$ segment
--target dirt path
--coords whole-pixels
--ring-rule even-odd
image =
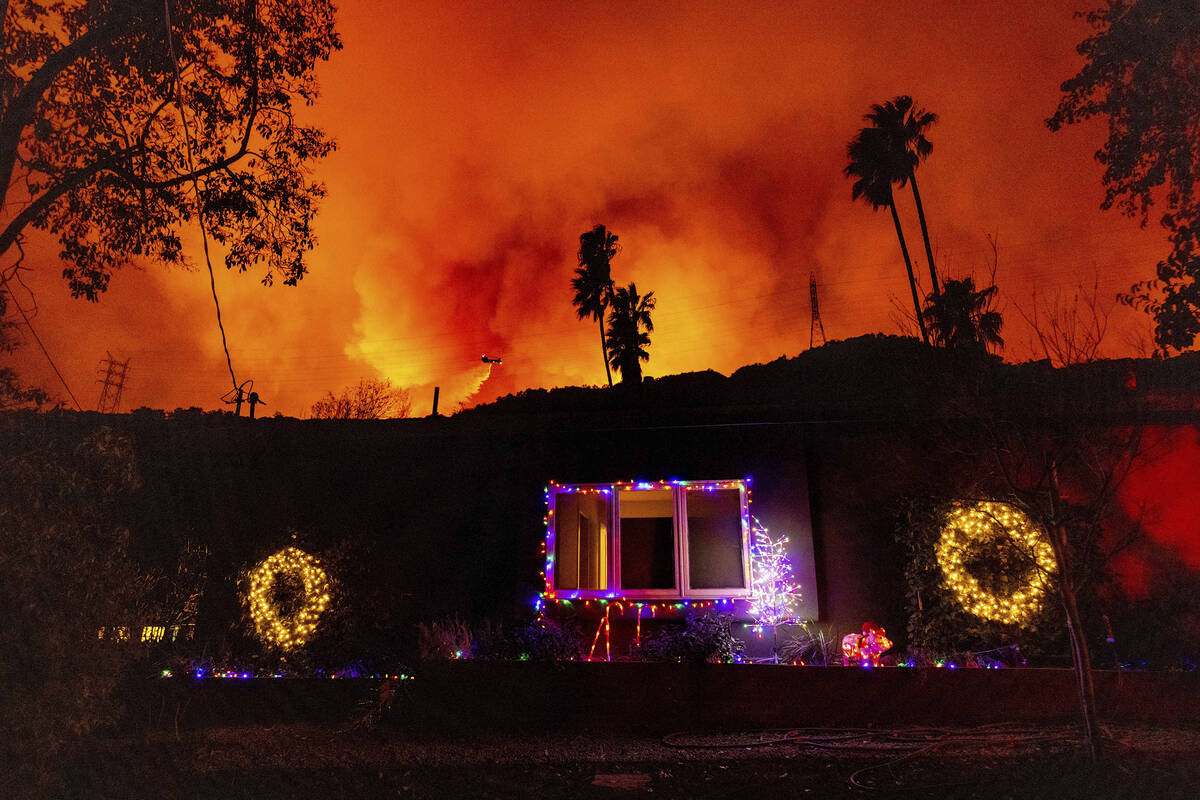
[[[178,741],[166,734],[106,741],[71,773],[69,797],[173,798],[493,798],[744,797],[765,792],[777,797],[927,796],[946,798],[1052,797],[1057,798],[1200,798],[1200,731],[1111,726],[1110,761],[1097,769],[1081,760],[1072,729],[970,729],[957,731],[897,730],[762,731],[667,737],[487,734],[422,736],[392,727],[346,732],[310,725],[213,729],[186,734]]]

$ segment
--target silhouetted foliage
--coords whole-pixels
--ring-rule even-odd
[[[642,381],[641,362],[650,360],[646,349],[650,344],[649,332],[654,331],[651,313],[656,303],[652,291],[641,296],[633,282],[627,287],[617,288],[613,293],[608,331],[610,347],[610,363],[621,372],[621,384],[640,385]]]
[[[933,145],[925,136],[927,129],[937,122],[937,115],[916,107],[912,97],[903,94],[881,105],[876,103],[866,117],[883,135],[894,156],[885,162],[897,168],[891,177],[891,182],[903,188],[906,182],[911,185],[923,238],[934,295],[938,292],[939,283],[932,252],[924,210],[917,184],[915,173],[917,166],[932,153]]]
[[[0,786],[15,779],[18,788],[24,779],[30,786],[52,780],[60,752],[73,740],[115,720],[117,710],[113,697],[130,663],[142,654],[135,638],[145,621],[152,581],[127,554],[129,531],[122,516],[122,503],[139,484],[130,439],[104,427],[87,436],[72,452],[64,452],[54,443],[36,440],[6,453],[0,461],[0,608],[6,609],[0,631],[0,723],[6,729],[0,737],[0,762],[18,770],[0,777]]]
[[[1168,231],[1173,251],[1157,265],[1155,279],[1136,284],[1121,301],[1149,312],[1155,321],[1155,341],[1162,352],[1191,348],[1200,332],[1200,201],[1194,187],[1200,172],[1200,134],[1195,123],[1200,114],[1200,10],[1193,0],[1110,0],[1105,7],[1085,15],[1095,32],[1076,48],[1086,61],[1078,74],[1060,85],[1064,94],[1054,114],[1046,121],[1051,130],[1100,116],[1108,120],[1108,138],[1095,157],[1105,168],[1103,179],[1106,192],[1101,208],[1118,207],[1123,213],[1147,221],[1152,205],[1161,201],[1166,208],[1159,221]]]
[[[632,655],[635,660],[689,663],[730,663],[743,652],[743,643],[732,635],[732,615],[709,610],[702,613],[689,611],[683,624],[670,623],[653,635],[644,640]]]
[[[16,372],[11,367],[0,365],[0,411],[27,407],[40,408],[47,403],[49,399],[46,393],[39,388],[23,386]],[[19,346],[16,323],[9,319],[7,312],[8,298],[5,291],[0,290],[0,357],[9,355]]]
[[[572,287],[575,291],[574,303],[580,320],[591,318],[597,321],[600,327],[601,343],[607,378],[611,388],[612,382],[604,324],[605,316],[613,295],[613,282],[611,276],[611,260],[619,252],[618,237],[606,229],[604,225],[598,225],[590,231],[581,234],[576,275],[572,280]]]
[[[73,295],[95,301],[106,289],[113,269],[135,258],[167,264],[185,264],[181,233],[202,206],[202,222],[210,237],[224,248],[226,267],[240,271],[263,264],[263,282],[296,283],[306,273],[305,255],[315,244],[310,219],[325,188],[310,177],[312,164],[329,153],[334,145],[319,129],[297,123],[293,103],[311,104],[318,95],[314,67],[342,45],[334,27],[334,6],[327,0],[241,2],[237,0],[200,0],[42,3],[35,0],[12,0],[3,4],[2,67],[0,71],[0,190],[7,224],[0,232],[0,255],[17,267],[20,241],[30,227],[57,235],[64,277]]]
[[[1052,295],[1049,303],[1039,309],[1039,293],[1034,290],[1029,313],[1018,305],[1016,309],[1032,330],[1036,346],[1056,368],[1096,361],[1107,331],[1109,318],[1113,307],[1112,302],[1103,302],[1098,291],[1099,278],[1098,274],[1089,287],[1081,283],[1076,286],[1070,302],[1066,301],[1062,293],[1057,291]]]
[[[410,393],[404,389],[393,387],[389,379],[362,378],[357,385],[348,387],[336,396],[331,392],[311,406],[311,418],[334,419],[372,419],[405,418],[410,415],[412,403]]]
[[[921,313],[919,294],[911,260],[895,203],[892,185],[897,179],[896,175],[905,175],[906,168],[904,154],[896,149],[887,133],[876,127],[862,128],[847,146],[847,155],[849,162],[843,171],[845,176],[854,180],[852,187],[852,201],[861,197],[875,210],[886,207],[890,211],[907,272],[914,309],[923,340],[928,344],[929,338]]]
[[[934,344],[950,349],[987,354],[991,348],[1003,347],[1004,341],[1000,334],[1003,323],[1001,314],[990,307],[998,291],[995,285],[976,290],[973,279],[969,276],[960,280],[946,279],[941,292],[929,295],[923,314],[933,338]]]

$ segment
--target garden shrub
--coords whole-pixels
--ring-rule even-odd
[[[742,653],[744,644],[732,635],[732,615],[709,610],[702,613],[689,611],[684,622],[665,626],[634,650],[633,655],[637,660],[689,663],[726,663],[734,661]]]
[[[541,662],[556,662],[580,660],[583,656],[584,642],[576,618],[571,614],[554,620],[544,617],[530,621],[518,628],[506,641],[506,657]]]
[[[838,634],[829,626],[822,626],[810,621],[797,626],[781,626],[778,650],[778,658],[781,663],[799,663],[810,666],[824,666],[841,665],[843,656],[841,646],[842,636]]]
[[[119,715],[118,688],[132,665],[145,657],[145,649],[138,640],[141,625],[154,617],[149,600],[155,579],[127,555],[130,532],[124,521],[125,498],[140,485],[131,440],[103,427],[86,437],[71,453],[39,440],[0,457],[0,606],[6,611],[0,634],[0,762],[8,766],[0,775],[0,796],[20,796],[21,792],[48,793],[64,755],[85,736],[115,721]]]
[[[419,659],[424,662],[452,660],[472,657],[472,633],[469,625],[456,617],[418,625],[418,649]]]

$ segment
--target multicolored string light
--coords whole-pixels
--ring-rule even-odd
[[[261,562],[250,574],[246,600],[259,637],[268,645],[284,650],[291,650],[304,645],[315,630],[320,616],[330,604],[330,584],[327,575],[316,558],[290,545]],[[286,614],[280,612],[275,597],[275,588],[278,581],[287,575],[302,585],[302,595],[295,610]]]
[[[936,548],[937,560],[944,574],[947,587],[966,611],[981,618],[1006,624],[1018,625],[1030,623],[1040,609],[1055,569],[1054,553],[1046,534],[1020,510],[1008,504],[996,502],[978,502],[968,506],[956,508],[949,513]],[[984,589],[977,577],[969,572],[964,564],[969,545],[976,543],[995,542],[997,535],[1005,536],[1028,561],[1024,583],[1008,595],[997,594]]]
[[[654,481],[620,481],[604,484],[569,485],[550,481],[543,492],[547,510],[543,520],[546,531],[540,552],[543,564],[541,573],[544,589],[534,601],[534,607],[541,616],[547,604],[570,605],[571,601],[588,600],[619,601],[631,604],[639,602],[635,596],[608,589],[603,590],[575,589],[556,591],[554,585],[555,520],[552,494],[604,495],[608,497],[623,490],[646,491],[668,489],[678,487],[700,491],[737,490],[744,491],[746,499],[743,509],[742,521],[744,530],[750,528],[749,506],[752,501],[751,477],[742,479],[711,481],[668,480]],[[732,598],[720,598],[712,601],[669,600],[661,602],[640,602],[645,606],[662,610],[705,607],[732,602]]]
[[[615,590],[575,589],[556,591],[554,587],[555,515],[552,494],[600,495],[611,498],[616,491],[645,491],[681,488],[707,492],[734,489],[745,492],[746,502],[743,508],[749,508],[751,478],[740,480],[716,481],[667,480],[663,481],[620,481],[606,484],[564,485],[551,481],[544,490],[547,511],[543,520],[547,532],[541,546],[543,590],[534,601],[538,622],[544,626],[547,607],[595,609],[602,611],[587,659],[595,659],[601,636],[605,639],[604,660],[611,660],[611,627],[614,608],[619,618],[628,610],[633,612],[635,624],[635,643],[640,645],[642,617],[646,611],[651,616],[696,609],[731,608],[735,598],[731,597],[697,600],[681,597],[656,600],[628,596]],[[743,511],[743,529],[749,528],[749,514]]]

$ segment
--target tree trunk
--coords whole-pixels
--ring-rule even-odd
[[[1087,752],[1093,762],[1100,761],[1100,732],[1096,715],[1096,703],[1090,653],[1077,602],[1077,592],[1071,577],[1066,529],[1061,520],[1061,498],[1056,467],[1051,465],[1050,472],[1051,506],[1054,521],[1049,532],[1054,552],[1058,577],[1059,596],[1065,611],[1080,703],[1082,724]]]
[[[917,290],[911,261],[894,201],[894,199],[889,205],[907,271],[916,317],[924,344],[930,344],[929,336],[924,322],[920,300]]]
[[[941,294],[933,256],[925,217],[922,203],[914,174],[910,171],[910,181],[923,237],[933,288],[932,292],[935,297]]]
[[[613,386],[610,367],[604,330],[604,324],[603,315],[600,316],[600,333],[602,352],[609,388]]]
[[[623,361],[619,366],[621,374],[621,385],[639,386],[642,381],[640,362],[636,355]]]

